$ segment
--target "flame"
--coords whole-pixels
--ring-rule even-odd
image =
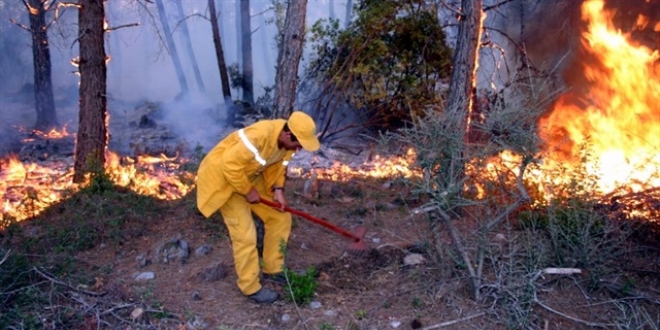
[[[628,35],[615,28],[612,23],[613,13],[605,10],[603,1],[585,1],[582,7],[582,17],[589,27],[583,34],[582,46],[595,61],[585,61],[584,75],[588,82],[588,92],[583,95],[565,94],[560,98],[549,116],[540,122],[541,136],[546,140],[548,155],[545,167],[556,167],[560,164],[575,164],[584,152],[581,148],[586,145],[592,156],[586,165],[589,173],[599,178],[598,188],[602,194],[626,187],[633,192],[660,186],[660,74],[654,67],[660,57],[658,52],[633,42]],[[640,18],[636,23],[645,25],[645,18]]]
[[[327,168],[315,168],[314,170],[317,174],[318,179],[341,182],[345,182],[357,178],[376,178],[374,179],[401,177],[407,178],[414,177],[419,177],[420,173],[414,169],[414,165],[416,157],[416,152],[413,148],[409,148],[405,155],[388,157],[384,158],[377,154],[371,159],[362,163],[352,166],[337,161]],[[306,175],[306,170],[301,167],[291,167],[287,170],[290,177],[302,177]],[[316,162],[312,160],[312,166]]]
[[[0,220],[9,219],[23,220],[38,215],[49,206],[63,199],[68,194],[76,191],[87,184],[77,185],[72,182],[73,177],[72,160],[50,161],[42,164],[32,163],[23,163],[14,156],[0,161],[0,199],[2,203],[0,207]],[[186,162],[175,157],[165,157],[140,156],[136,159],[129,157],[121,157],[114,153],[107,151],[105,171],[116,185],[129,188],[137,193],[165,200],[179,199],[189,193],[194,188],[194,175],[180,169],[181,162]],[[44,136],[60,136],[51,132],[47,133],[40,133]]]
[[[538,188],[546,199],[558,194],[551,188],[570,179],[560,169],[584,166],[590,174],[598,178],[598,193],[605,194],[621,189],[632,193],[660,187],[660,83],[659,52],[632,41],[629,35],[617,30],[612,23],[613,13],[605,10],[603,0],[584,1],[582,9],[587,28],[582,35],[582,47],[592,60],[584,63],[584,74],[588,85],[584,93],[573,92],[562,95],[546,117],[539,122],[539,132],[545,143],[542,161],[529,168],[525,180]],[[75,191],[80,188],[72,183],[71,162],[53,162],[46,164],[24,164],[14,157],[6,160],[0,159],[0,220],[9,217],[21,220],[38,214],[51,204],[62,199],[68,191]],[[107,152],[106,171],[114,182],[142,194],[168,200],[180,198],[190,192],[194,185],[194,175],[180,169],[181,161],[177,158],[142,156],[135,158],[123,157]],[[352,166],[338,162],[327,168],[313,168],[319,179],[342,181],[360,178],[422,177],[421,173],[415,169],[416,152],[411,147],[405,155],[384,158],[377,155],[365,163]],[[503,176],[517,176],[521,157],[507,150],[487,161],[485,171],[476,171],[476,161],[468,164],[467,175],[497,180]],[[639,15],[634,29],[652,29],[660,32],[660,22],[651,22],[649,16]],[[64,130],[34,134],[41,138],[54,139],[70,135]],[[295,177],[306,174],[303,168],[290,167],[288,175]],[[485,187],[477,187],[477,197],[486,195]],[[585,145],[591,157],[583,158]]]
[[[28,135],[44,139],[59,139],[71,136],[73,135],[67,131],[68,124],[65,124],[61,130],[56,128],[51,129],[50,131],[46,133],[42,131],[38,130],[33,130],[29,131]],[[18,127],[18,131],[25,133],[29,130],[23,127]],[[35,140],[34,138],[24,138],[22,142],[27,142]]]

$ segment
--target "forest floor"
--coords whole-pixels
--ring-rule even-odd
[[[48,259],[42,279],[63,285],[50,303],[53,310],[66,306],[84,316],[80,323],[52,314],[54,324],[76,324],[77,329],[92,329],[107,322],[102,328],[125,329],[345,329],[563,329],[623,328],[622,312],[628,303],[643,306],[649,322],[656,322],[660,316],[660,271],[658,247],[636,246],[618,263],[628,288],[612,290],[603,285],[587,291],[588,275],[547,275],[540,281],[536,295],[543,305],[521,302],[517,312],[526,313],[525,322],[507,313],[508,302],[485,299],[481,302],[474,301],[464,270],[457,263],[435,262],[428,247],[430,229],[424,216],[410,216],[409,207],[398,204],[406,187],[395,184],[384,190],[382,182],[328,183],[346,194],[340,198],[330,198],[326,189],[320,199],[313,202],[298,196],[303,186],[303,180],[291,180],[287,191],[292,206],[350,230],[361,224],[368,228],[365,240],[367,249],[363,255],[346,254],[345,249],[351,241],[325,228],[296,217],[287,252],[287,267],[299,273],[314,267],[318,285],[310,302],[298,305],[286,299],[283,288],[266,283],[268,287],[280,292],[281,298],[273,304],[258,305],[243,296],[237,288],[230,244],[225,227],[218,215],[206,219],[196,211],[194,192],[178,201],[154,201],[122,190],[93,195],[79,193],[34,219],[22,222],[22,234],[14,236],[11,245],[16,253],[23,253],[31,259]],[[157,254],[161,246],[181,241],[188,243],[190,255],[185,262],[174,259],[165,264]],[[421,254],[420,264],[405,265],[404,257]],[[136,280],[137,276],[149,272],[155,274],[152,280]],[[202,246],[211,247],[207,254],[194,253]],[[640,329],[657,329],[658,324],[648,323]],[[505,235],[520,235],[522,231],[510,230]],[[445,247],[452,249],[452,243],[448,240]],[[466,224],[461,230],[472,230]]]
[[[424,203],[402,179],[357,178],[344,182],[322,181],[318,199],[304,197],[304,178],[290,178],[286,192],[291,206],[349,230],[365,226],[367,251],[359,256],[345,253],[351,240],[296,216],[287,250],[286,267],[298,273],[314,268],[318,285],[309,303],[297,304],[286,299],[284,288],[265,283],[282,295],[274,304],[257,305],[244,296],[237,289],[231,248],[226,229],[218,214],[206,220],[196,209],[195,190],[177,201],[163,201],[138,195],[126,189],[102,186],[77,192],[35,217],[11,226],[1,233],[2,249],[20,258],[20,262],[11,258],[0,268],[3,274],[31,278],[30,286],[16,288],[17,277],[0,293],[9,301],[28,288],[33,300],[11,300],[12,305],[2,305],[2,324],[5,328],[84,329],[411,329],[658,329],[660,322],[660,240],[628,240],[622,257],[613,263],[609,273],[617,276],[594,283],[592,274],[545,275],[528,282],[530,291],[507,292],[506,283],[496,280],[501,271],[485,265],[482,300],[476,301],[461,257],[451,260],[438,257],[437,250],[455,251],[454,242],[443,228],[435,246],[426,214],[412,211]],[[514,214],[506,225],[493,232],[493,242],[510,242],[526,233]],[[456,220],[456,228],[467,237],[474,237],[478,217]],[[173,245],[189,252],[187,257],[165,256]],[[511,256],[511,263],[525,261]],[[154,278],[143,280],[137,279],[148,274]]]

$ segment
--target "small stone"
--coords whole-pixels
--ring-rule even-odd
[[[187,324],[187,329],[192,330],[204,330],[209,328],[209,323],[205,321],[201,318],[199,316],[195,316],[195,318],[193,321],[189,321]]]
[[[139,307],[137,308],[135,308],[130,314],[133,321],[139,320],[142,316],[144,312],[144,309]]]
[[[320,302],[316,301],[312,301],[310,304],[310,308],[315,309],[321,308],[322,306],[322,304]]]
[[[146,255],[144,253],[137,256],[136,255],[136,260],[138,264],[139,267],[142,268],[148,265],[150,262]]]
[[[204,245],[200,246],[196,249],[195,254],[196,256],[200,256],[207,255],[212,249],[213,248],[209,245]]]
[[[199,292],[194,292],[192,296],[192,299],[196,301],[202,300],[201,295],[200,296]]]
[[[151,280],[155,278],[155,274],[152,272],[145,272],[136,276],[135,279],[137,281],[142,281]]]
[[[379,243],[381,239],[379,238],[372,238],[372,242],[375,243]]]
[[[427,261],[426,260],[421,254],[413,253],[411,253],[404,257],[404,265],[410,266],[413,265],[421,264]]]
[[[304,250],[308,250],[309,248],[305,242],[304,241],[301,245],[301,249]]]
[[[291,320],[291,316],[288,314],[283,314],[281,318],[282,322],[289,322]]]
[[[338,312],[334,310],[328,310],[324,312],[324,313],[325,316],[329,316],[333,317],[338,315]]]
[[[398,328],[401,324],[401,322],[399,321],[391,321],[390,326],[391,324],[392,328]]]

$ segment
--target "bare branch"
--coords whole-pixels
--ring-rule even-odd
[[[11,249],[10,249],[8,250],[7,250],[5,254],[2,259],[1,261],[0,259],[0,265],[2,265],[8,258],[11,252]]]
[[[430,330],[448,326],[453,325],[457,323],[465,321],[485,315],[487,313],[481,312],[483,313],[478,313],[473,315],[458,319],[444,322],[429,326],[423,328],[420,330]]]
[[[102,292],[100,293],[91,291],[83,290],[76,288],[52,276],[41,270],[36,267],[33,267],[33,270],[39,275],[55,284],[68,288],[77,292],[86,294],[92,296],[102,296],[106,294],[108,292]]]
[[[120,28],[124,28],[138,26],[141,24],[139,23],[128,23],[130,24],[125,24],[114,27],[109,27],[105,29],[105,32],[108,32],[120,29]]]
[[[32,33],[32,30],[28,27],[25,25],[18,22],[14,19],[10,19],[10,22],[16,25],[21,28],[22,28],[31,33]]]
[[[444,7],[461,17],[461,18],[464,17],[464,13],[460,10],[455,8],[448,4],[443,0],[440,1],[440,2],[443,6]]]
[[[507,3],[514,1],[515,0],[503,0],[502,2],[489,6],[484,7],[483,10],[485,12],[490,10],[495,9]]]
[[[555,314],[576,322],[589,326],[593,327],[604,328],[609,328],[615,326],[615,324],[606,324],[587,321],[578,318],[561,312],[554,309],[544,304],[537,299],[535,299],[535,301],[538,305],[551,312]]]

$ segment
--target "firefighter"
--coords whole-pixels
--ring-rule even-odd
[[[260,270],[266,277],[281,282],[284,259],[280,246],[281,242],[287,243],[290,234],[292,218],[291,213],[282,211],[287,204],[283,191],[287,166],[295,152],[303,148],[308,151],[316,151],[320,146],[316,133],[316,126],[314,120],[304,112],[294,111],[288,119],[263,120],[233,132],[221,141],[205,156],[200,165],[197,177],[197,206],[201,213],[207,218],[219,210],[228,229],[232,245],[234,264],[238,279],[237,284],[242,293],[257,303],[270,303],[278,299],[278,294],[272,290],[262,286],[260,282]],[[257,235],[252,212],[264,222],[264,233],[262,259],[260,264],[257,248]],[[278,202],[282,205],[282,210],[277,210],[259,202],[261,197]]]

